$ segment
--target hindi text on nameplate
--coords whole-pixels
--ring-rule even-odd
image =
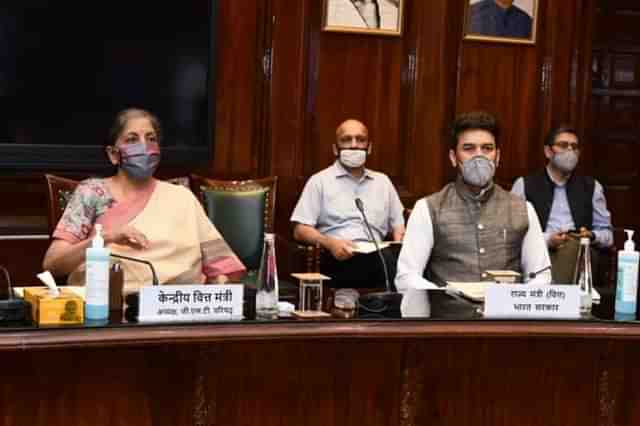
[[[491,318],[527,318],[550,319],[576,319],[580,317],[580,294],[578,285],[555,285],[489,284],[485,291],[485,299],[484,316]]]
[[[140,289],[140,311],[138,321],[143,322],[191,322],[229,320],[239,320],[243,318],[243,284],[230,284],[226,285],[182,285],[148,286]]]

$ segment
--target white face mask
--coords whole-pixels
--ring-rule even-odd
[[[578,153],[572,150],[559,153],[555,153],[551,159],[552,164],[560,171],[566,173],[571,173],[576,168],[578,161]]]
[[[360,149],[342,149],[339,154],[340,162],[345,166],[349,168],[357,168],[362,167],[365,163],[367,155],[367,151]]]
[[[461,168],[461,173],[464,181],[468,184],[477,187],[484,188],[491,182],[494,176],[496,167],[494,162],[481,155],[477,155],[463,162]]]

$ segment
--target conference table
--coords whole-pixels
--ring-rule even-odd
[[[640,359],[640,323],[593,317],[582,320],[496,320],[484,319],[472,302],[440,292],[423,292],[430,309],[423,314],[394,319],[301,321],[291,319],[179,324],[142,324],[116,319],[103,326],[38,327],[32,324],[13,323],[0,325],[0,424],[7,425],[359,425],[640,425]]]

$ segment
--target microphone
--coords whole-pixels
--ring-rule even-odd
[[[127,256],[111,253],[111,257],[141,263],[148,265],[151,271],[152,275],[152,285],[157,286],[155,285],[159,285],[159,283],[156,272],[151,262],[147,261],[147,260],[135,258]]]
[[[549,270],[553,267],[550,265],[547,266],[537,271],[529,273],[527,277],[530,279],[534,279],[535,278],[541,273],[547,270]]]
[[[371,228],[366,216],[362,200],[360,198],[356,198],[355,203],[362,216],[367,229],[370,236],[376,248],[377,253],[381,262],[382,262],[385,279],[386,288],[387,292],[392,292],[391,289],[389,277],[386,262],[380,251],[380,249],[377,240],[374,235]]]
[[[365,214],[363,202],[360,198],[356,198],[355,203],[363,218],[367,230],[376,248],[376,251],[382,264],[385,278],[386,290],[385,292],[370,293],[359,297],[358,302],[358,316],[361,318],[368,318],[372,319],[383,318],[400,318],[401,314],[400,307],[403,295],[392,291],[386,262],[381,252],[377,241]]]
[[[6,282],[8,295],[6,300],[0,300],[0,323],[15,321],[24,321],[30,312],[29,306],[27,304],[23,299],[14,299],[12,284],[8,270],[4,266],[0,266],[0,269],[3,273]]]
[[[131,322],[135,322],[138,320],[140,299],[138,290],[129,294],[124,298],[127,305],[127,308],[124,315],[126,320]],[[159,283],[155,269],[150,261],[117,254],[111,252],[111,257],[144,264],[148,265],[152,274],[152,285],[157,286]]]

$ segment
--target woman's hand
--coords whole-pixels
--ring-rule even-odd
[[[118,229],[107,231],[104,234],[105,245],[113,243],[120,245],[125,245],[137,249],[145,249],[149,247],[149,241],[145,235],[134,227],[127,225]]]
[[[224,284],[228,282],[229,282],[229,277],[226,275],[222,274],[214,277],[211,277],[206,280],[206,284]]]

